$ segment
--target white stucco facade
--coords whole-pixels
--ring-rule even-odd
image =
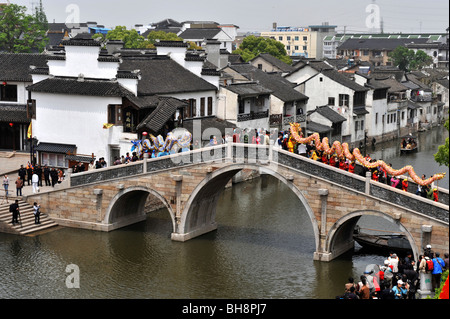
[[[119,145],[121,129],[103,129],[103,124],[108,122],[107,105],[114,104],[118,105],[122,104],[122,98],[118,97],[101,97],[57,94],[42,93],[34,92],[33,97],[36,101],[36,119],[32,119],[33,134],[39,141],[44,142],[77,145],[77,154],[91,155],[92,153],[98,158],[103,157],[109,160],[110,156],[109,152],[108,145]],[[127,151],[131,148],[131,143],[130,145]]]

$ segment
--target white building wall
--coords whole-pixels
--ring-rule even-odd
[[[93,152],[97,158],[102,157],[109,160],[109,150],[107,149],[109,144],[119,145],[120,133],[117,128],[112,129],[103,129],[103,124],[107,122],[107,106],[110,104],[122,104],[122,99],[118,97],[100,97],[42,93],[34,92],[33,97],[36,101],[36,119],[32,120],[33,134],[40,142],[58,143],[65,144],[73,144],[77,145],[77,153],[90,155]]]
[[[157,50],[157,55],[166,55],[170,56],[170,58],[182,66],[185,67],[185,59],[187,47],[174,47],[156,46]]]
[[[100,47],[94,46],[65,46],[66,56],[65,60],[48,60],[49,74],[56,76],[61,76],[76,77],[82,74],[86,78],[111,79],[116,77],[117,71],[119,66],[118,62],[98,62]]]
[[[226,89],[226,87],[221,87],[219,91],[217,105],[217,111],[216,115],[218,118],[236,123],[237,119],[238,105],[238,95]]]
[[[201,98],[204,97],[205,99],[205,110],[204,114],[206,115],[207,113],[208,101],[208,97],[212,97],[212,105],[213,103],[212,115],[216,115],[217,110],[216,99],[217,101],[216,92],[214,91],[206,91],[202,92],[196,92],[182,93],[178,93],[166,95],[161,94],[158,96],[166,96],[173,97],[182,100],[196,99],[196,105],[197,115],[195,116],[199,117],[201,113],[200,110],[201,103]]]

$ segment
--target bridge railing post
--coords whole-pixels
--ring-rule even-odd
[[[148,153],[144,153],[143,160],[143,172],[144,174],[147,173],[147,166],[148,162],[147,164],[148,161],[147,161],[149,157],[149,154]]]
[[[226,152],[225,160],[228,162],[232,162],[233,160],[233,139],[232,137],[228,137],[227,139]]]
[[[369,171],[367,172],[366,172],[365,189],[365,193],[366,195],[370,195],[370,186],[371,176],[371,172]]]

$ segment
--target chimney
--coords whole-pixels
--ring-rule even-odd
[[[209,39],[211,40],[206,40],[202,46],[205,50],[207,60],[213,64],[218,67],[220,66],[220,48],[221,42],[213,39]]]
[[[277,26],[277,22],[273,22],[273,29],[276,30]]]
[[[123,48],[124,44],[125,43],[121,40],[108,40],[106,44],[106,48],[109,54],[111,55],[118,51],[119,51]]]

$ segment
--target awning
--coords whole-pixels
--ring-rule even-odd
[[[357,116],[364,115],[370,113],[365,109],[364,105],[363,107],[354,107],[353,109],[353,113]]]
[[[21,123],[25,124],[30,123],[30,119],[27,116],[27,110],[26,105],[20,104],[8,104],[4,103],[6,104],[0,104],[0,122],[4,122]]]
[[[36,151],[49,153],[70,154],[74,154],[77,148],[77,145],[67,144],[52,143],[40,142],[35,149]]]
[[[317,133],[322,134],[327,133],[332,131],[332,128],[328,126],[314,122],[310,121],[306,123],[306,130],[311,132],[313,133]]]

